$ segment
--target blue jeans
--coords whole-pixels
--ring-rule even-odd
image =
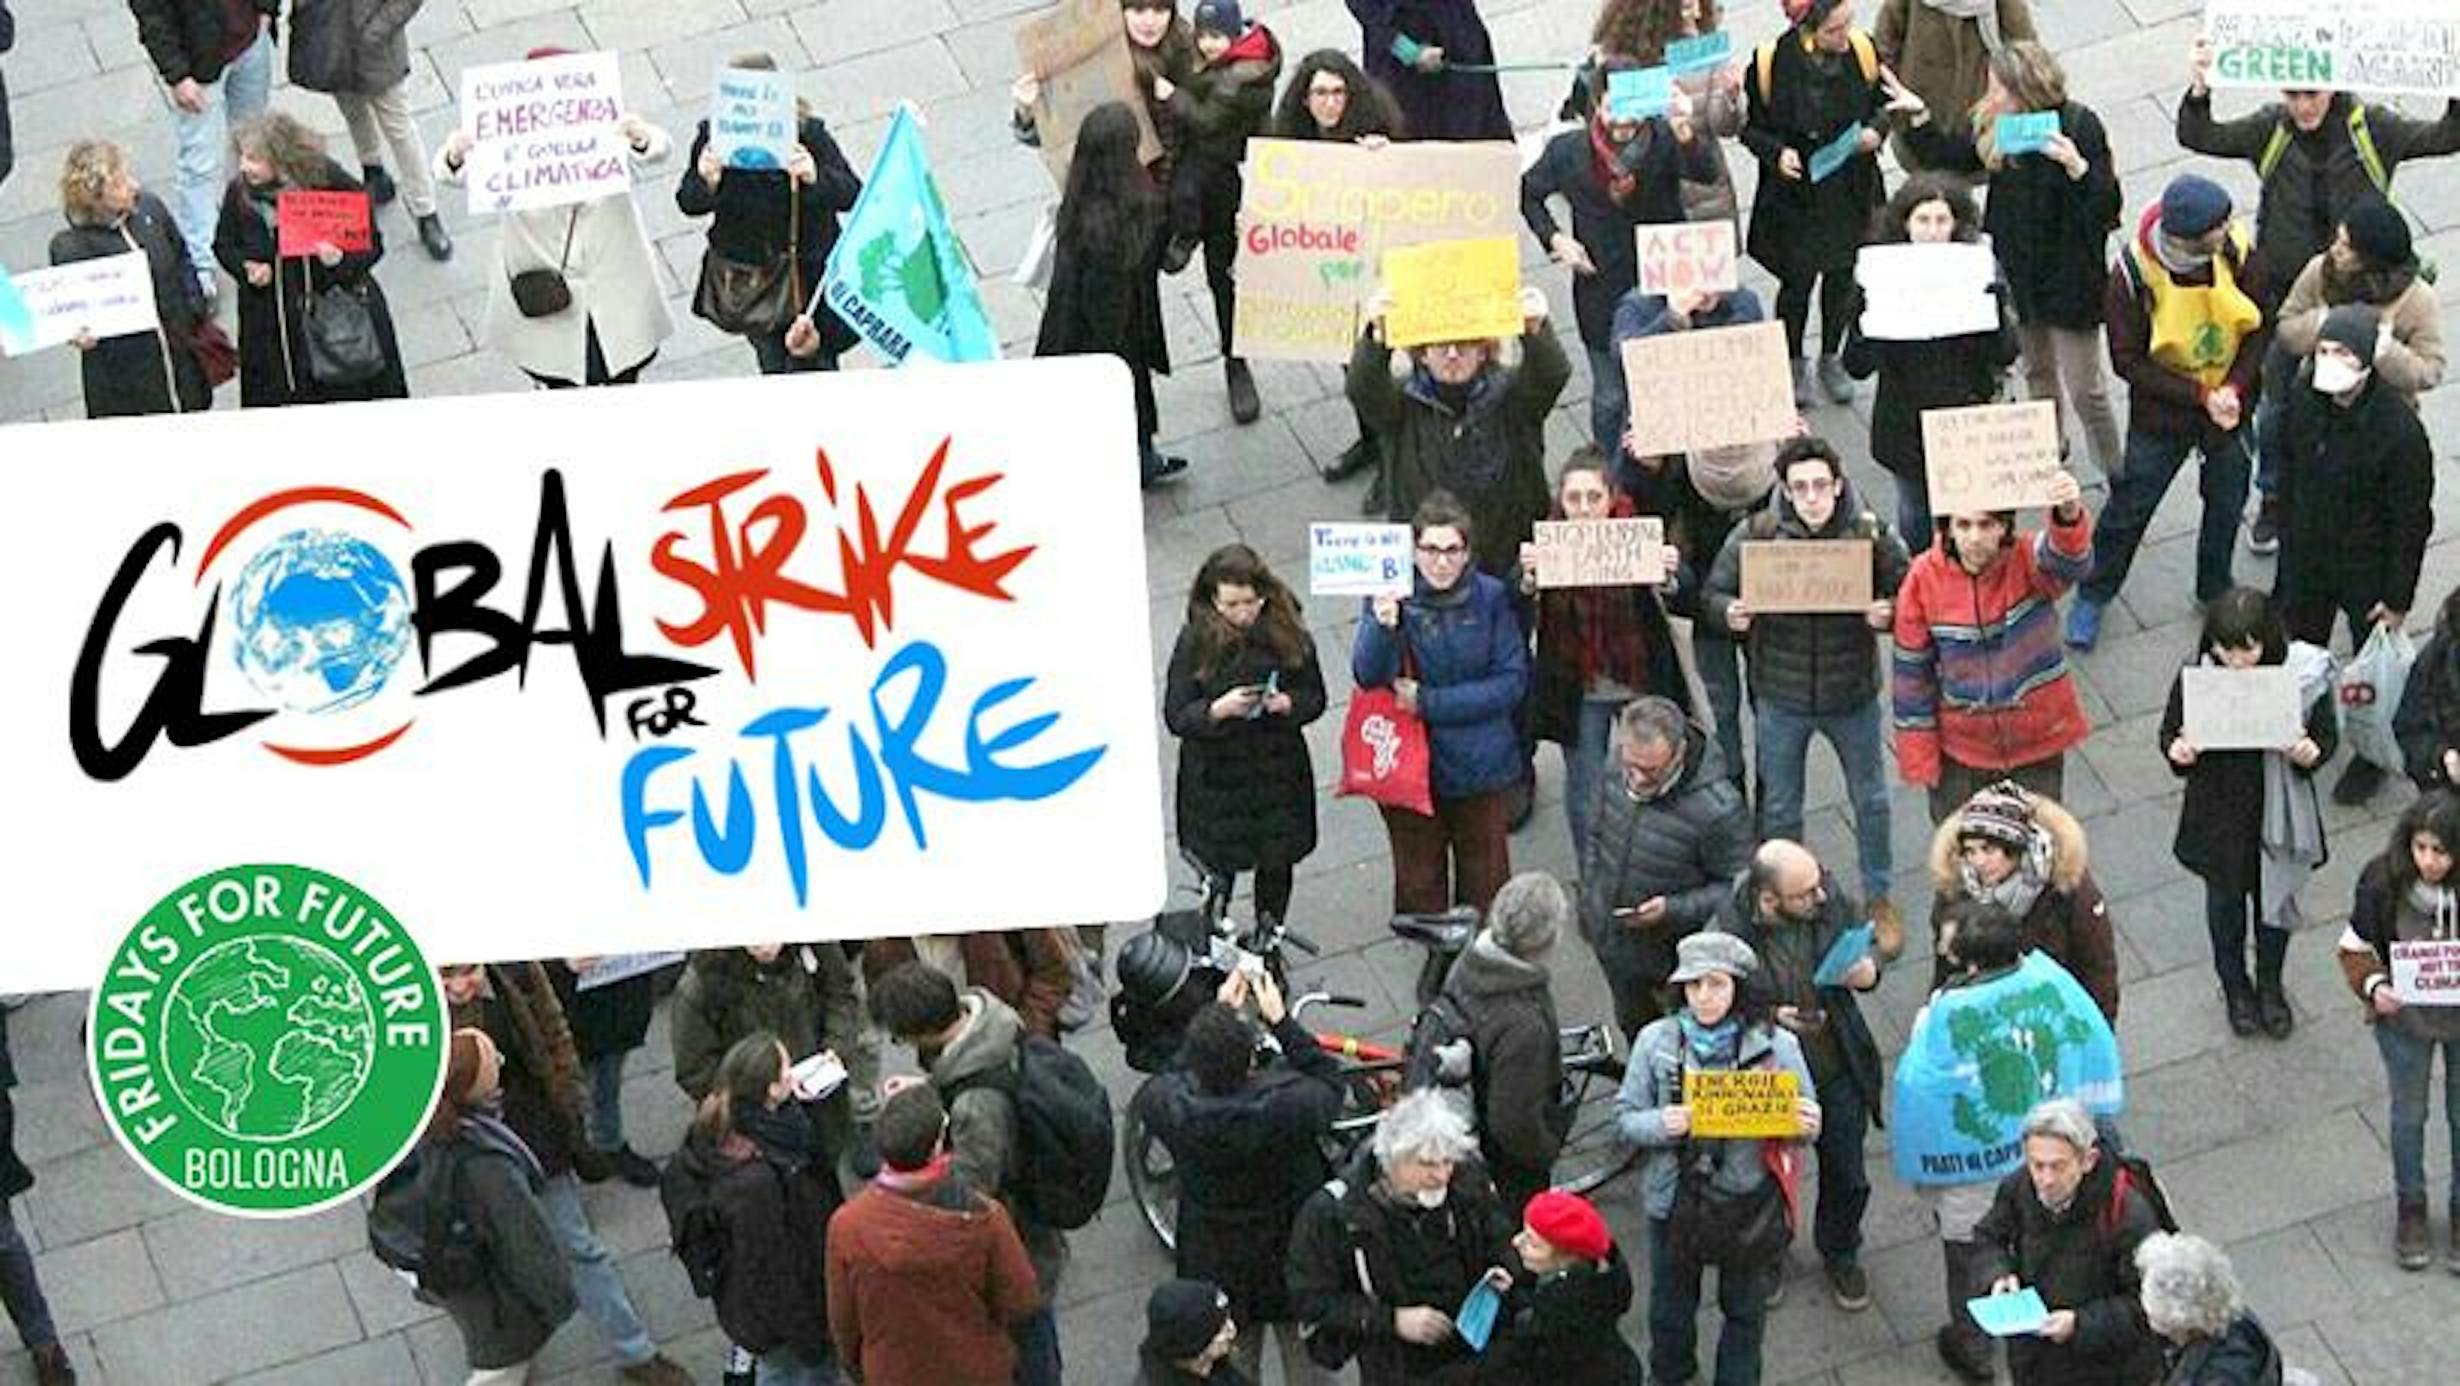
[[[1697,1378],[1697,1322],[1702,1264],[1678,1255],[1671,1245],[1667,1219],[1650,1219],[1649,1376],[1655,1386],[1680,1386]],[[1723,1319],[1715,1355],[1714,1386],[1758,1386],[1768,1298],[1780,1272],[1777,1263],[1747,1275],[1718,1271],[1718,1302]]]
[[[220,80],[203,87],[203,110],[194,114],[180,108],[165,89],[165,101],[170,104],[177,139],[176,178],[172,207],[196,278],[209,289],[214,283],[215,261],[212,245],[225,189],[224,153],[230,144],[232,126],[267,110],[274,62],[274,43],[261,31],[257,40],[242,56],[227,65]]]
[[[2441,1048],[2444,1064],[2444,1105],[2454,1161],[2450,1199],[2460,1204],[2460,1047],[2450,1042],[2417,1039],[2388,1022],[2379,1021],[2373,1027],[2386,1072],[2390,1101],[2390,1140],[2396,1194],[2401,1201],[2418,1202],[2426,1199],[2425,1132],[2435,1050]]]
[[[1605,779],[1615,725],[1622,703],[1584,699],[1579,706],[1576,745],[1564,748],[1566,806],[1575,863],[1584,860],[1596,794]]]
[[[1818,1193],[1813,1223],[1815,1246],[1825,1261],[1837,1264],[1854,1264],[1863,1240],[1861,1225],[1872,1193],[1863,1155],[1870,1122],[1866,1101],[1847,1073],[1840,1072],[1815,1084],[1822,1118],[1821,1132],[1816,1140]]]
[[[1588,346],[1586,350],[1591,373],[1590,415],[1593,441],[1611,457],[1619,455],[1621,438],[1626,426],[1629,405],[1628,390],[1619,351],[1611,345]]]
[[[568,1171],[546,1179],[541,1199],[547,1217],[571,1265],[578,1308],[592,1322],[623,1365],[634,1365],[648,1360],[657,1350],[630,1300],[615,1264],[594,1234],[581,1203],[579,1185],[575,1175]]]
[[[1711,630],[1705,618],[1693,622],[1692,641],[1695,663],[1717,725],[1717,741],[1724,758],[1728,777],[1739,787],[1748,783],[1741,731],[1742,682],[1740,645],[1729,637]]]
[[[1866,906],[1888,895],[1892,874],[1891,816],[1888,784],[1883,762],[1881,719],[1876,699],[1847,712],[1822,715],[1800,713],[1763,699],[1755,704],[1764,837],[1799,841],[1802,836],[1808,749],[1814,732],[1826,739],[1842,766],[1854,813],[1861,885]]]
[[[833,1361],[824,1357],[816,1360],[804,1357],[790,1349],[780,1349],[758,1356],[755,1369],[755,1386],[836,1386],[842,1379]]]
[[[592,1148],[599,1151],[615,1151],[625,1146],[621,1095],[627,1050],[582,1059],[581,1064],[588,1092],[588,1105],[585,1113],[586,1139]]]
[[[2082,597],[2100,606],[2118,595],[2150,520],[2189,452],[2202,448],[2199,485],[2203,509],[2196,550],[2196,598],[2208,602],[2230,586],[2232,554],[2249,487],[2252,462],[2244,429],[2226,435],[2206,427],[2198,437],[2171,437],[2130,429],[2126,439],[2124,473],[2113,481],[2110,496],[2095,524],[2092,571],[2079,587]]]
[[[46,1300],[37,1278],[32,1253],[24,1241],[6,1201],[0,1199],[0,1299],[25,1346],[30,1349],[55,1345],[59,1338]],[[7,1101],[5,1092],[0,1090],[0,1101]]]
[[[2285,445],[2286,406],[2290,390],[2296,386],[2296,372],[2301,358],[2284,347],[2276,337],[2268,346],[2261,373],[2261,392],[2254,420],[2257,442],[2255,486],[2260,496],[2268,499],[2276,493]]]

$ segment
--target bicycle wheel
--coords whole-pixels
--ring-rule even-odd
[[[1623,1141],[1616,1126],[1616,1102],[1623,1074],[1622,1063],[1609,1060],[1597,1067],[1565,1073],[1565,1096],[1573,1112],[1572,1126],[1555,1164],[1555,1186],[1586,1196],[1617,1178],[1636,1163],[1639,1149]]]
[[[1132,1104],[1123,1117],[1120,1140],[1130,1192],[1146,1225],[1164,1248],[1175,1252],[1176,1215],[1179,1190],[1175,1163],[1168,1148],[1143,1125]]]

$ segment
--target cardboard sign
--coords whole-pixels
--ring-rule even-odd
[[[2460,98],[2460,9],[2446,0],[2206,0],[2204,30],[2214,49],[2210,85],[2273,91],[2281,88],[2400,93]]]
[[[2055,111],[2001,114],[1993,124],[1993,136],[2000,154],[2007,156],[2040,152],[2051,138],[2059,134],[2059,114]]]
[[[1523,326],[1517,241],[1505,236],[1394,247],[1383,254],[1383,273],[1392,303],[1383,325],[1383,340],[1394,349],[1436,343],[1519,337]]]
[[[1315,522],[1309,526],[1309,594],[1315,596],[1371,597],[1387,595],[1405,597],[1413,590],[1414,574],[1411,528],[1406,524],[1355,522]]]
[[[1798,540],[1747,541],[1742,545],[1741,600],[1755,616],[1775,614],[1862,613],[1873,603],[1871,545],[1868,539]]]
[[[536,61],[470,67],[463,71],[460,108],[463,127],[476,140],[464,161],[470,212],[479,216],[568,205],[630,190],[630,145],[617,127],[623,116],[617,56],[612,52],[575,53]]]
[[[1683,1100],[1691,1115],[1691,1136],[1702,1138],[1792,1138],[1802,1134],[1797,1075],[1783,1070],[1719,1070],[1685,1069]]]
[[[680,951],[652,951],[617,955],[599,958],[590,969],[575,973],[575,991],[585,991],[596,989],[662,969],[685,961],[689,955]]]
[[[1857,124],[1849,127],[1828,143],[1813,151],[1807,165],[1808,178],[1815,183],[1825,181],[1861,153],[1860,141],[1866,127]]]
[[[2198,664],[2182,670],[2183,738],[2200,752],[2239,750],[2280,751],[2292,745],[2306,735],[2297,674],[2285,666],[2261,666],[2244,670]]]
[[[1997,277],[1996,261],[1987,242],[1948,242],[1928,244],[1879,244],[1862,246],[1857,255],[1855,277],[1865,293],[1859,330],[1872,340],[1925,340],[1997,332],[2000,308],[1991,288]]]
[[[1033,115],[1041,152],[1057,187],[1064,189],[1077,134],[1085,117],[1102,104],[1119,101],[1133,113],[1140,127],[1139,158],[1149,165],[1161,156],[1162,145],[1152,126],[1144,89],[1127,46],[1119,5],[1110,0],[1061,0],[1053,9],[1021,24],[1016,31],[1016,46],[1021,67],[1039,79],[1039,93]]]
[[[1790,436],[1798,420],[1782,326],[1771,321],[1716,329],[1681,331],[1624,342],[1621,354],[1631,401],[1632,452],[1639,456],[1681,453]]]
[[[793,80],[783,72],[721,67],[714,78],[710,100],[708,146],[728,168],[783,170],[799,142],[799,124]]]
[[[1667,45],[1665,50],[1666,64],[1676,76],[1681,77],[1717,70],[1727,64],[1733,53],[1732,34],[1719,30],[1689,38],[1677,39]]]
[[[276,216],[278,257],[289,258],[314,254],[318,243],[328,242],[345,253],[363,253],[373,249],[371,201],[366,192],[286,189],[278,194]]]
[[[1674,87],[1672,70],[1667,66],[1649,68],[1617,70],[1609,74],[1607,113],[1610,122],[1637,123],[1666,114],[1671,106]]]
[[[1536,579],[1541,589],[1574,587],[1656,585],[1664,581],[1663,521],[1654,516],[1535,522]]]
[[[1730,219],[1719,220],[1647,225],[1635,229],[1639,268],[1638,290],[1645,295],[1669,296],[1685,291],[1732,292],[1739,286],[1736,228]]]
[[[1929,506],[1935,515],[1949,516],[2050,505],[2053,488],[2064,472],[2059,456],[2056,405],[2048,401],[1923,410],[1921,416]]]
[[[158,329],[159,322],[149,262],[143,253],[133,251],[14,275],[0,274],[0,353],[13,357],[69,343],[82,332],[99,340]]]

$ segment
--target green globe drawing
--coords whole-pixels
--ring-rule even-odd
[[[2056,1094],[2064,1048],[2089,1042],[2091,1029],[2082,1019],[2067,1012],[2056,987],[2047,983],[2005,992],[1983,1006],[1956,1011],[1948,1020],[1949,1045],[1959,1059],[1974,1066],[1980,1078],[1980,1095],[1958,1095],[1951,1120],[1958,1133],[1984,1145],[1995,1142],[2038,1103]]]
[[[205,1123],[229,1137],[254,1141],[283,1140],[311,1132],[346,1109],[365,1084],[375,1059],[376,1013],[365,988],[340,957],[316,943],[284,936],[233,939],[207,950],[175,979],[161,1013],[162,1064],[174,1093]]]

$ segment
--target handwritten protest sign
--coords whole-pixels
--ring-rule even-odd
[[[2215,87],[2342,90],[2460,97],[2460,6],[2439,0],[2205,0],[2205,34],[2214,49],[2209,81]]]
[[[1161,143],[1151,124],[1143,90],[1122,27],[1119,6],[1111,0],[1062,0],[1050,11],[1022,24],[1015,33],[1020,65],[1038,79],[1039,91],[1033,113],[1040,150],[1057,186],[1064,188],[1078,130],[1086,116],[1106,102],[1119,101],[1133,113],[1140,127],[1139,159],[1149,164],[1161,154]]]
[[[82,333],[100,339],[155,330],[159,324],[149,264],[144,253],[131,252],[6,276],[0,298],[12,299],[0,317],[0,352],[12,357],[66,344]]]
[[[1683,1100],[1691,1115],[1691,1135],[1702,1138],[1789,1138],[1801,1134],[1801,1118],[1798,1110],[1799,1084],[1795,1074],[1781,1070],[1709,1070],[1685,1069]]]
[[[1635,229],[1639,263],[1639,290],[1644,294],[1665,296],[1688,291],[1731,292],[1739,286],[1735,223],[1721,218],[1710,221],[1644,225]]]
[[[2276,751],[2289,747],[2305,735],[2297,674],[2287,667],[2278,665],[2241,669],[2197,665],[2181,670],[2183,713],[2182,737],[2200,752],[2232,750]]]
[[[1384,252],[1383,273],[1392,304],[1384,322],[1383,340],[1395,349],[1431,343],[1517,337],[1523,325],[1517,241],[1506,236],[1395,247]]]
[[[1762,441],[1790,435],[1798,421],[1782,327],[1771,321],[1724,328],[1676,332],[1624,342],[1621,354],[1627,381],[1638,383],[1630,392],[1632,452],[1643,457]]]
[[[2405,1005],[2460,1006],[2460,940],[2393,943],[2391,950],[2393,992]]]
[[[484,215],[567,205],[629,190],[629,144],[617,126],[623,115],[617,56],[612,52],[573,53],[536,61],[471,67],[463,71],[460,109],[464,127],[475,142],[464,163],[471,214]]]
[[[1359,522],[1316,522],[1309,526],[1309,594],[1317,596],[1408,596],[1413,586],[1412,536],[1409,525]]]
[[[1870,541],[1866,539],[1747,541],[1742,546],[1741,600],[1753,614],[1864,612],[1873,601]]]
[[[1921,411],[1929,504],[1933,514],[1947,516],[2050,505],[2053,488],[2064,470],[2060,462],[2056,406],[2047,400]]]
[[[1666,114],[1672,103],[1674,73],[1667,66],[1617,70],[1610,73],[1607,97],[1607,114],[1610,121],[1635,123]]]
[[[2059,114],[2055,111],[2035,112],[2013,112],[2000,115],[1993,126],[1993,135],[1999,152],[2005,156],[2041,152],[2049,139],[2059,133]]]
[[[724,66],[717,73],[712,85],[708,145],[728,168],[783,169],[798,142],[799,132],[793,80],[782,72]]]
[[[1860,324],[1863,335],[1875,340],[1924,340],[1997,331],[1999,321],[1998,301],[1990,291],[1998,272],[1990,246],[1979,241],[1921,244],[1877,244],[1860,248],[1854,274],[1866,297]]]
[[[1841,931],[1814,971],[1813,981],[1816,986],[1843,986],[1845,975],[1872,953],[1876,926],[1866,921]]]
[[[276,206],[277,256],[288,258],[313,254],[319,244],[328,242],[345,253],[361,253],[373,249],[371,203],[367,192],[287,189],[279,193]]]
[[[1861,152],[1860,141],[1866,127],[1853,124],[1827,144],[1813,151],[1808,162],[1808,176],[1813,183],[1822,182],[1836,173]]]
[[[1656,585],[1664,581],[1663,523],[1657,516],[1587,520],[1537,521],[1535,527],[1536,576],[1540,589],[1572,587]]]
[[[1678,78],[1714,70],[1728,63],[1733,52],[1733,35],[1721,29],[1689,38],[1678,39],[1668,44],[1665,51],[1667,65]]]
[[[689,955],[679,951],[656,951],[624,954],[597,958],[592,966],[575,974],[575,989],[581,991],[593,990],[683,962]]]

